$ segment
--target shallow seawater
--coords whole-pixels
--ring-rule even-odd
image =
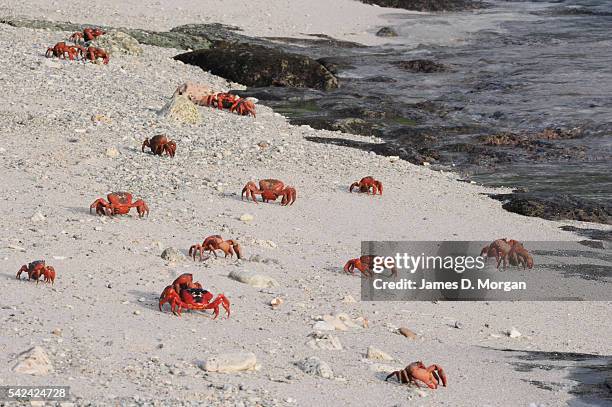
[[[581,198],[609,204],[612,200],[612,1],[576,0],[557,0],[552,2],[536,1],[492,1],[492,7],[475,12],[417,15],[393,14],[388,17],[400,36],[383,47],[328,47],[317,45],[306,48],[291,44],[293,50],[317,57],[334,56],[342,89],[329,93],[280,89],[254,91],[255,95],[297,123],[314,123],[331,119],[362,117],[364,109],[373,126],[350,128],[346,131],[376,135],[389,144],[388,153],[403,156],[404,147],[415,146],[415,135],[434,135],[418,142],[418,148],[434,148],[443,152],[437,167],[453,168],[471,179],[488,185],[518,187],[547,196],[557,193],[571,194]],[[508,132],[524,134],[542,131],[547,128],[583,129],[582,137],[576,139],[546,140],[527,152],[512,147],[500,148],[493,162],[478,160],[478,153],[470,155],[453,147],[455,143],[473,144],[478,136]],[[400,69],[394,62],[425,58],[441,63],[449,68],[446,72],[414,73]],[[428,108],[414,107],[423,102],[432,104]]]

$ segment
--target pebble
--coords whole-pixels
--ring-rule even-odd
[[[356,303],[356,302],[355,298],[351,295],[346,295],[348,296],[343,297],[342,302],[345,303]]]
[[[457,329],[461,329],[463,328],[463,324],[461,322],[457,321],[456,321],[454,325],[455,328]]]
[[[138,310],[136,310],[132,313],[135,315],[139,315],[142,313]]]
[[[398,330],[400,334],[410,339],[416,339],[418,335],[408,328],[404,327],[402,327]]]
[[[55,335],[60,336],[62,335],[62,329],[60,328],[56,328],[52,330],[51,333]]]
[[[43,348],[38,346],[29,349],[18,356],[17,363],[13,368],[14,372],[22,374],[38,375],[40,376],[49,374],[54,370],[50,360],[47,354]]]
[[[318,331],[334,331],[335,329],[335,327],[327,322],[325,321],[317,321],[312,328]]]
[[[44,221],[46,219],[44,215],[42,213],[38,212],[37,212],[30,217],[30,221],[36,223]]]
[[[238,353],[226,353],[213,356],[209,358],[201,364],[200,368],[206,371],[224,373],[229,373],[243,371],[252,371],[258,369],[256,354],[248,352],[244,353],[240,352]]]
[[[282,298],[278,297],[276,297],[270,301],[270,304],[274,310],[280,307],[283,303],[284,302]]]
[[[297,363],[297,366],[305,373],[314,376],[318,376],[323,378],[332,379],[334,378],[334,373],[330,366],[325,362],[316,357],[312,356],[304,359]]]
[[[393,361],[394,359],[393,357],[381,350],[373,346],[369,346],[367,350],[366,356],[368,359],[379,360]]]

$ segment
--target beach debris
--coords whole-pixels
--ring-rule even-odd
[[[305,373],[313,376],[317,376],[328,379],[333,379],[334,375],[333,371],[329,365],[325,362],[316,357],[312,356],[297,362],[297,366]]]
[[[213,294],[208,291],[203,289],[201,283],[193,281],[193,274],[185,273],[176,278],[173,283],[165,288],[159,298],[159,308],[162,312],[164,303],[169,303],[171,307],[171,311],[177,316],[181,316],[182,309],[204,311],[202,310],[212,309],[214,314],[214,320],[219,316],[219,306],[223,306],[229,319],[230,315],[230,302],[223,294],[219,294],[213,301]]]
[[[22,265],[16,275],[16,279],[20,279],[21,274],[24,272],[28,274],[28,280],[35,280],[37,285],[38,284],[40,277],[44,277],[44,282],[54,284],[54,282],[56,275],[55,269],[51,266],[46,265],[45,260],[38,260],[31,262],[26,265]]]
[[[167,156],[174,157],[177,147],[175,142],[171,140],[165,135],[156,135],[150,139],[146,137],[142,145],[142,151],[144,153],[145,147],[149,147],[153,155],[157,155],[161,156],[164,152]]]
[[[179,262],[185,260],[185,255],[178,249],[173,247],[169,247],[165,249],[164,249],[162,253],[161,254],[161,258],[169,262],[174,263]]]
[[[274,179],[265,179],[259,181],[259,189],[254,181],[249,181],[244,187],[241,195],[243,200],[246,193],[247,201],[250,197],[256,204],[257,202],[255,195],[261,195],[263,202],[276,201],[277,198],[282,196],[281,206],[292,205],[296,199],[296,192],[295,188],[288,186],[286,187],[282,181]]]
[[[308,335],[309,339],[306,343],[306,345],[313,349],[328,350],[342,350],[343,348],[339,338],[329,333],[314,332]]]
[[[119,53],[136,56],[139,56],[143,54],[143,50],[139,43],[135,38],[124,32],[116,30],[107,31],[103,36],[98,36],[89,43],[88,45],[102,49],[111,55]]]
[[[18,356],[16,365],[13,368],[13,372],[23,374],[27,374],[39,376],[47,375],[55,370],[48,356],[43,348],[39,346],[35,346],[22,353]]]
[[[277,287],[280,285],[276,280],[269,276],[252,272],[238,270],[234,270],[229,274],[229,278],[251,286],[257,288],[272,288]]]
[[[256,354],[248,352],[239,352],[237,353],[225,353],[212,356],[206,360],[200,365],[201,369],[209,372],[228,373],[247,371],[253,371],[258,369]]]
[[[399,333],[405,337],[406,337],[410,339],[416,339],[418,335],[408,328],[404,327],[400,327],[398,330]]]
[[[158,113],[161,116],[174,121],[186,124],[196,125],[199,124],[202,120],[200,112],[195,104],[190,101],[186,96],[180,95],[174,95]]]
[[[138,214],[141,218],[146,214],[148,217],[149,210],[148,206],[143,200],[139,199],[133,202],[132,201],[132,194],[127,192],[112,192],[107,195],[108,202],[102,198],[96,199],[90,206],[90,214],[93,208],[98,215],[105,215],[110,216],[117,215],[121,215],[129,213],[130,209],[136,207]]]
[[[393,357],[381,350],[373,346],[368,346],[366,356],[368,359],[379,360],[393,361],[394,359]]]
[[[234,240],[225,240],[219,235],[213,235],[205,238],[202,244],[195,244],[190,247],[189,252],[189,256],[192,256],[194,261],[198,254],[201,261],[203,253],[206,250],[217,258],[216,250],[221,250],[225,255],[225,259],[229,256],[233,258],[234,252],[239,260],[243,257],[241,246]]]
[[[351,184],[349,188],[349,192],[352,192],[354,188],[358,188],[358,192],[365,193],[371,193],[374,195],[378,194],[382,195],[383,191],[383,186],[381,182],[375,179],[371,176],[367,176],[358,181]]]
[[[437,389],[440,382],[445,388],[447,385],[447,377],[441,366],[434,364],[426,367],[422,361],[418,361],[410,364],[402,370],[392,372],[385,378],[385,382],[390,378],[395,376],[399,382],[403,384],[410,383],[414,383],[418,385],[417,380],[425,384],[432,389]]]

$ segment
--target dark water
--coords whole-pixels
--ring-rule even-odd
[[[337,66],[342,89],[328,93],[281,89],[256,89],[249,91],[297,123],[307,123],[315,127],[340,129],[350,132],[377,136],[384,144],[383,152],[417,162],[426,161],[439,168],[452,168],[472,180],[489,185],[519,187],[547,196],[562,192],[601,203],[612,203],[612,1],[560,0],[552,2],[526,1],[495,1],[490,8],[476,12],[429,15],[390,15],[391,23],[400,34],[400,44],[377,47],[352,47],[345,44],[315,43],[306,48],[299,42],[283,41],[285,47],[317,57],[330,57]],[[568,130],[579,127],[578,137],[558,140],[539,140],[528,148],[508,147],[472,149],[481,136],[506,132],[525,134],[539,132],[547,128]],[[403,70],[393,63],[413,59],[429,59],[446,65],[448,72],[414,73]]]

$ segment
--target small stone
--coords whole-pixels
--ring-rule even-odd
[[[138,302],[144,303],[145,301],[146,303],[146,298],[144,297],[140,297],[138,300]]]
[[[17,359],[17,364],[13,367],[13,371],[20,374],[41,375],[46,375],[53,371],[53,367],[50,360],[45,351],[42,347],[36,346],[19,355]]]
[[[403,327],[402,327],[398,330],[400,334],[410,339],[416,339],[418,335],[411,330],[407,328]]]
[[[227,373],[242,371],[251,371],[257,369],[257,361],[255,353],[226,353],[210,357],[200,366],[203,370],[212,372]]]
[[[239,220],[246,223],[250,222],[254,220],[254,216],[250,214],[247,213],[240,216]]]
[[[334,375],[333,371],[329,365],[323,361],[316,357],[309,357],[298,362],[297,365],[304,373],[314,376],[318,376],[329,379],[333,379]]]
[[[280,284],[274,279],[266,275],[256,273],[247,271],[235,270],[229,273],[229,278],[252,286],[256,288],[271,288],[278,287]]]
[[[367,352],[366,356],[368,359],[379,360],[383,360],[390,361],[394,360],[394,358],[388,354],[381,350],[373,346],[369,346],[367,350]]]
[[[328,333],[314,332],[307,337],[312,338],[306,342],[306,345],[313,349],[330,350],[342,350],[343,348],[341,343],[339,339],[335,336]]]
[[[456,321],[454,325],[455,328],[457,329],[461,329],[463,328],[463,324],[461,322],[457,321]]]
[[[58,328],[56,328],[52,330],[51,333],[57,336],[61,336],[62,334],[62,329]]]
[[[513,327],[506,333],[508,337],[513,338],[517,338],[522,336],[522,334],[514,327]]]
[[[107,157],[112,158],[117,158],[120,154],[119,150],[114,146],[112,146],[107,148],[106,153],[105,153]]]
[[[111,124],[112,122],[112,120],[108,117],[104,115],[100,114],[96,114],[92,116],[91,119],[94,123],[98,123]]]
[[[346,295],[342,300],[343,303],[356,303],[356,302],[355,298],[351,295]]]
[[[140,311],[136,310],[132,313],[135,315],[139,315],[142,313]]]
[[[398,156],[390,156],[388,157],[390,162],[392,163],[397,161],[401,158]]]
[[[323,320],[332,326],[337,330],[344,331],[348,330],[347,326],[337,317],[332,315],[323,315]]]

